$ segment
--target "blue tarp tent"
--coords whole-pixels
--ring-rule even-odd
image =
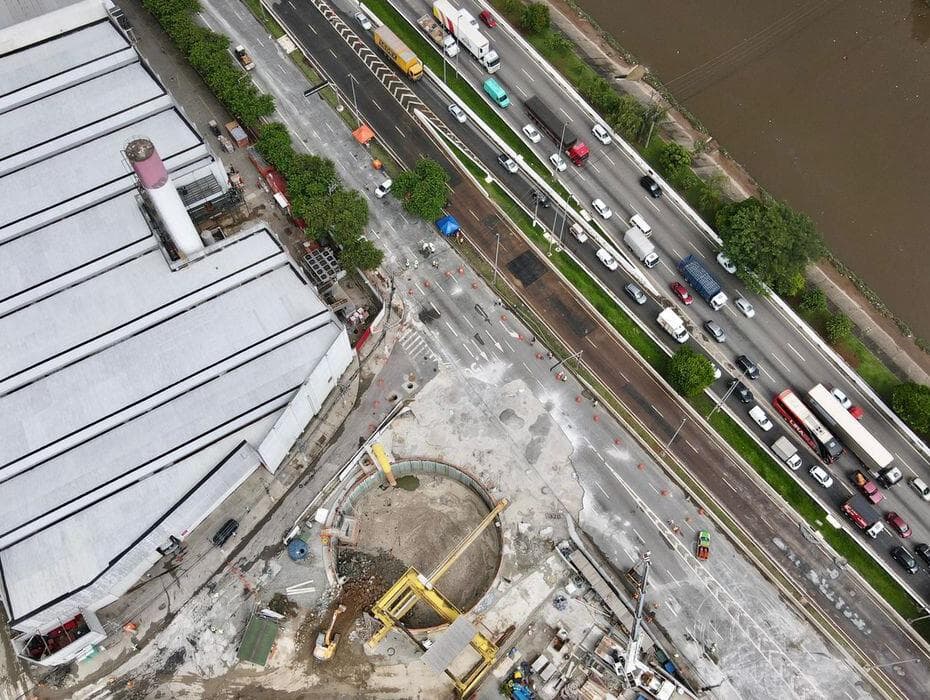
[[[459,231],[460,227],[456,219],[452,215],[448,215],[435,222],[436,227],[443,236],[453,236]]]

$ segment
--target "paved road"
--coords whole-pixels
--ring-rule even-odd
[[[836,569],[828,554],[804,538],[789,514],[783,512],[778,502],[761,495],[751,475],[742,473],[713,437],[689,420],[677,435],[670,450],[693,469],[707,484],[715,486],[715,496],[765,543],[770,543],[776,561],[793,571],[797,568],[803,572],[798,581],[811,598],[811,607],[822,606],[830,611],[838,625],[862,646],[873,648],[875,664],[893,664],[923,655],[920,650],[901,638],[902,634],[871,601],[852,576]],[[587,310],[574,302],[552,273],[545,273],[527,288],[538,311],[549,319],[566,340],[585,348],[586,359],[662,441],[670,439],[684,417],[677,402]],[[357,83],[358,105],[375,130],[409,162],[422,154],[444,160],[417,132],[412,120],[354,58],[347,45],[317,13],[306,7],[298,11],[285,4],[276,7],[304,45],[313,47],[313,54],[330,76],[349,93],[351,72]],[[505,264],[527,250],[523,242],[496,220],[484,197],[467,182],[456,182],[452,209],[484,250],[493,252],[495,231],[502,231],[502,274],[513,280]],[[912,663],[896,667],[903,674],[894,678],[905,693],[921,687],[928,681],[924,664]],[[413,237],[407,242],[411,253],[416,242]],[[428,91],[416,88],[421,97]]]
[[[678,310],[697,330],[705,320],[716,320],[727,330],[727,342],[719,346],[698,329],[696,339],[725,371],[717,390],[722,393],[728,377],[739,373],[732,360],[745,352],[761,366],[761,378],[752,384],[757,402],[768,410],[778,431],[792,432],[769,404],[774,395],[790,386],[800,395],[819,382],[842,388],[852,401],[867,408],[863,425],[891,450],[905,477],[918,476],[930,481],[930,464],[865,397],[861,395],[773,303],[752,296],[739,281],[715,263],[716,248],[667,198],[652,200],[637,184],[642,173],[615,143],[604,147],[590,133],[591,122],[581,109],[554,84],[535,60],[500,26],[485,32],[501,56],[502,68],[493,77],[504,86],[514,103],[506,110],[495,109],[516,132],[530,120],[521,107],[522,100],[534,94],[563,114],[592,151],[586,168],[571,167],[556,177],[586,206],[595,198],[602,198],[615,213],[609,222],[597,222],[618,242],[631,214],[640,213],[654,226],[653,239],[663,260],[653,271],[642,269],[665,295],[665,305],[672,299],[669,284],[680,279],[674,264],[686,254],[695,253],[721,281],[731,298],[740,294],[752,300],[757,314],[752,320],[744,318],[731,303],[716,313],[698,297],[690,308],[675,302]],[[930,541],[930,506],[902,482],[889,492],[882,511],[897,510],[914,529],[914,542]],[[803,471],[797,478],[833,512],[854,492],[848,478],[861,465],[848,451],[830,469],[836,478],[834,486],[826,492]],[[590,243],[581,247],[567,235],[566,242],[594,273],[606,281],[618,294],[628,280],[622,272],[609,273],[597,261]],[[463,51],[456,58],[456,67],[480,91],[480,84],[488,75]],[[875,549],[895,573],[902,573],[886,552],[901,541],[888,532],[875,542],[862,538],[864,544]],[[660,307],[653,299],[646,306],[628,310],[655,328],[661,343],[673,345],[654,322]],[[429,11],[426,0],[396,0],[395,6],[411,20]],[[540,144],[527,144],[544,162],[557,147],[544,137]],[[930,577],[922,575],[907,581],[930,602]],[[476,13],[485,6],[472,0],[462,0],[459,5]],[[814,453],[798,440],[809,464],[819,463]],[[443,99],[430,104],[438,114],[445,117]],[[756,426],[747,420],[748,428],[761,435]],[[449,118],[449,126],[464,131]],[[764,441],[773,442],[774,430]],[[421,96],[427,89],[417,86]],[[744,407],[737,411],[746,418]],[[344,0],[345,9],[353,4]],[[493,160],[486,161],[493,170]]]

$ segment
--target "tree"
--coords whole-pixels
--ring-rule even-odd
[[[716,228],[724,243],[724,251],[739,269],[737,273],[755,292],[764,293],[766,284],[782,295],[796,289],[798,273],[802,273],[807,264],[821,255],[824,249],[822,241],[809,217],[794,210],[764,192],[758,198],[750,198],[722,206],[716,214]]]
[[[838,313],[828,318],[825,324],[825,333],[827,340],[831,343],[836,343],[847,338],[851,335],[853,328],[852,322],[846,314]]]
[[[447,185],[448,175],[439,163],[428,159],[419,159],[413,171],[404,171],[395,177],[392,192],[400,198],[407,211],[428,221],[433,221],[441,217],[448,198],[449,191]]]
[[[682,345],[668,361],[666,376],[670,384],[682,395],[688,397],[693,397],[698,395],[714,381],[714,369],[710,360],[705,356],[696,352],[688,345]]]
[[[827,311],[827,298],[825,292],[819,287],[811,285],[805,289],[800,299],[799,304],[800,309],[804,312],[812,314],[819,314]]]
[[[323,196],[331,192],[339,182],[334,163],[328,159],[309,154],[295,154],[293,160],[287,168],[280,168],[287,179],[289,191],[294,195],[299,194],[306,196]]]
[[[916,432],[922,435],[930,435],[930,387],[912,382],[906,382],[898,385],[891,390],[891,407],[906,424]]]
[[[533,2],[524,8],[520,18],[520,26],[526,33],[540,35],[549,29],[550,23],[550,16],[548,6],[541,3]]]
[[[287,178],[291,169],[291,163],[295,156],[290,136],[285,125],[278,122],[272,122],[262,126],[259,133],[259,137],[255,145],[257,150],[263,158],[280,171]]]
[[[686,148],[675,142],[666,142],[662,144],[658,159],[659,170],[666,176],[670,176],[690,167],[691,163],[691,154]]]
[[[368,221],[369,214],[366,201],[358,192],[338,187],[321,196],[294,196],[291,201],[293,216],[306,221],[308,234],[316,240],[329,239],[337,245],[345,245],[360,236]]]
[[[385,254],[366,238],[359,236],[344,245],[339,256],[340,263],[345,270],[355,269],[370,270],[379,266]]]

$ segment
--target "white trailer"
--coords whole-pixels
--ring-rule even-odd
[[[655,250],[655,246],[639,227],[633,226],[624,233],[623,239],[624,243],[633,254],[648,268],[653,268],[659,261],[659,257]]]
[[[489,41],[480,30],[478,22],[468,11],[454,7],[448,0],[434,0],[433,5],[433,14],[443,27],[456,38],[461,46],[480,62],[488,73],[494,73],[500,69],[500,60],[497,52],[492,49]]]
[[[658,324],[670,334],[677,342],[682,343],[686,342],[690,337],[683,320],[673,309],[667,308],[662,311],[657,318]]]

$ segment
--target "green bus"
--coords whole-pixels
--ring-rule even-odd
[[[483,88],[486,94],[500,107],[505,108],[510,105],[510,101],[505,91],[495,79],[489,77],[483,84]]]

